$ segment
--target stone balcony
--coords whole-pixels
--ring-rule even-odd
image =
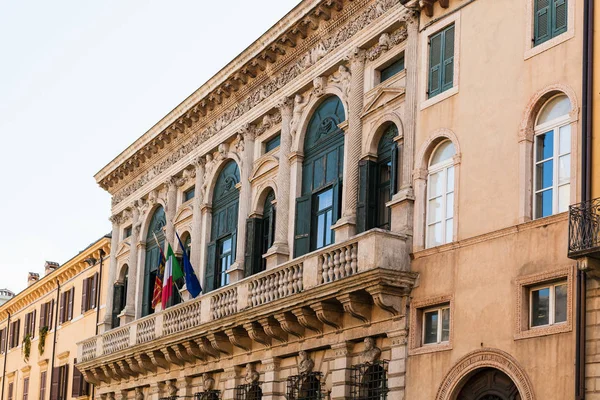
[[[409,271],[409,245],[407,236],[376,229],[356,236],[348,240],[311,253],[186,302],[78,343],[78,368],[89,382],[99,385],[127,379],[200,361],[204,364],[243,355],[247,358],[255,351],[258,358],[261,350],[267,348],[275,354],[293,351],[289,344],[303,342],[314,336],[322,339],[329,332],[351,332],[353,328],[375,327],[391,320],[405,320],[408,295],[417,276]]]

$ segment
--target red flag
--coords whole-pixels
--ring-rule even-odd
[[[165,268],[165,257],[161,247],[155,235],[154,237],[160,252],[159,263],[158,269],[156,275],[151,305],[153,309],[161,302],[162,296],[163,281],[162,280]]]

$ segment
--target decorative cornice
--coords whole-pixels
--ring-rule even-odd
[[[205,98],[185,113],[179,120],[151,139],[128,158],[116,164],[105,167],[106,172],[102,171],[95,176],[101,186],[113,193],[113,207],[119,203],[193,150],[289,83],[313,65],[383,14],[398,4],[397,0],[380,0],[367,6],[368,0],[355,0],[342,10],[342,1],[325,0],[321,3],[318,18],[311,22],[306,20],[295,27],[294,31],[307,39],[293,44],[286,39],[279,46],[289,46],[281,55],[273,54],[273,60],[267,59],[256,63],[249,69],[247,65],[241,69],[247,74],[253,71],[257,78],[244,84],[244,90],[238,87],[240,93],[223,102],[223,93],[219,96],[212,96],[214,101],[208,103]],[[134,170],[139,170],[141,164],[148,161],[150,157],[159,157],[167,151],[160,151],[180,135],[185,133],[187,141],[175,149],[168,149],[168,155],[139,176],[129,185],[122,187],[125,177],[132,174]],[[198,118],[197,122],[190,116],[186,117],[191,111],[197,110],[198,104],[205,104],[204,110],[214,107],[214,111]],[[329,7],[339,12],[335,19],[328,16],[323,11]],[[301,31],[298,26],[310,27],[314,30],[319,29],[319,33],[308,36],[308,30]],[[272,63],[267,74],[260,72],[267,62]],[[317,25],[321,18],[330,21],[324,26]],[[240,71],[234,75],[239,76]]]
[[[406,26],[402,26],[394,31],[390,34],[384,32],[379,38],[378,43],[368,49],[367,48],[366,57],[369,61],[374,61],[387,51],[398,45],[406,40],[408,36]]]

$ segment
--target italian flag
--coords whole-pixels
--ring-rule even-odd
[[[169,243],[166,258],[166,262],[163,280],[162,295],[161,301],[164,309],[173,303],[174,287],[174,283],[182,280],[183,274],[181,267],[174,253],[170,244]]]

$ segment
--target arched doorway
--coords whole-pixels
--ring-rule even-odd
[[[503,372],[494,368],[484,368],[476,371],[469,377],[457,395],[456,400],[521,400],[521,397],[516,386],[509,376]]]
[[[160,261],[160,248],[164,248],[164,242],[165,238],[163,229],[166,224],[166,218],[163,206],[158,206],[155,210],[150,222],[146,238],[146,248],[144,274],[143,296],[142,303],[142,317],[153,313],[154,309],[152,306],[152,298],[154,290],[154,286]]]

